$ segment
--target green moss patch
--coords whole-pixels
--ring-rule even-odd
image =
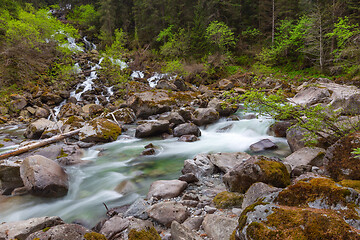
[[[154,227],[152,227],[148,229],[147,230],[143,229],[139,231],[135,230],[136,229],[131,229],[128,235],[128,239],[131,240],[161,240],[161,238],[159,234],[157,232]]]
[[[339,183],[339,184],[345,187],[353,188],[354,189],[359,192],[360,192],[360,180],[344,180],[340,182]]]
[[[213,200],[214,203],[217,208],[224,208],[237,207],[241,207],[243,200],[243,194],[242,194],[231,192],[224,191],[216,195],[216,196]]]
[[[264,158],[256,162],[256,164],[260,166],[265,175],[264,178],[267,179],[263,182],[269,183],[276,187],[283,187],[281,188],[288,186],[290,183],[290,175],[287,170],[284,164],[280,162],[268,160]]]
[[[86,233],[84,236],[85,239],[88,240],[107,240],[107,239],[104,235],[94,232],[90,232],[92,233]]]

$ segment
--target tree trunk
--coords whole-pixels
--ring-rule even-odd
[[[53,137],[43,140],[37,142],[23,147],[0,154],[0,160],[13,156],[14,156],[30,151],[30,150],[45,146],[56,142],[72,136],[79,133],[81,129],[76,129],[78,130],[71,131],[63,134],[57,135]]]
[[[275,0],[272,0],[272,45],[274,45],[275,28]]]

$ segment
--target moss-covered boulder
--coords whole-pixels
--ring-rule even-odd
[[[339,184],[345,187],[353,188],[354,189],[359,192],[360,192],[360,180],[341,180],[343,181],[339,182]]]
[[[221,209],[222,208],[228,208],[237,207],[241,208],[244,196],[245,195],[237,193],[225,191],[216,195],[213,201],[216,207]]]
[[[337,181],[340,181],[344,179],[360,180],[360,161],[357,155],[353,154],[354,149],[360,147],[360,132],[357,132],[350,135],[344,137],[338,140],[338,141],[326,150],[324,163],[326,170],[331,177]]]
[[[322,239],[350,239],[360,239],[360,236],[357,230],[352,227],[332,210],[322,210],[307,208],[302,208],[279,206],[270,204],[268,205],[259,204],[254,206],[249,206],[242,214],[239,219],[239,225],[235,235],[235,239],[266,239],[273,240],[282,239],[297,240],[302,239],[306,240],[309,239],[313,240]]]
[[[229,191],[236,192],[245,193],[246,191],[253,183],[260,182],[266,183],[274,186],[284,188],[290,184],[290,176],[284,164],[282,163],[263,156],[253,156],[245,161],[237,165],[230,171],[224,175],[223,180]]]
[[[85,125],[81,130],[79,134],[80,140],[84,142],[108,142],[115,141],[121,133],[121,128],[115,123],[107,119],[103,118],[98,118],[100,119],[95,119],[85,124]]]

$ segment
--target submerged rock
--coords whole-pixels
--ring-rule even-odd
[[[277,149],[279,147],[269,139],[264,139],[251,145],[250,146],[250,150],[253,152],[261,152],[261,151]]]
[[[25,158],[23,162],[20,167],[20,174],[25,186],[33,195],[45,197],[61,197],[66,195],[68,191],[69,184],[67,175],[60,165],[53,161],[49,159],[39,155],[36,155]]]

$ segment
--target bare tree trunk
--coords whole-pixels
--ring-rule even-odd
[[[321,72],[323,71],[324,61],[323,44],[322,26],[322,18],[320,10],[319,12],[319,39],[320,37],[319,42],[319,56],[320,56],[319,60]]]
[[[81,129],[76,129],[78,130],[71,131],[63,134],[57,135],[53,137],[43,140],[37,142],[23,147],[0,154],[0,160],[3,159],[13,156],[14,156],[30,151],[30,150],[45,146],[62,140],[69,137],[79,133]]]

